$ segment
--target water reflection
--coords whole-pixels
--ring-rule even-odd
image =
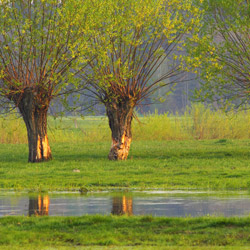
[[[129,215],[133,215],[133,201],[131,197],[121,196],[123,197],[114,197],[113,200],[112,207],[112,211],[111,213],[115,215],[125,215],[123,214]]]
[[[29,197],[29,211],[28,215],[31,216],[40,216],[49,215],[49,212],[50,200],[48,195],[39,195],[36,197],[33,196]],[[123,215],[125,214],[130,216],[133,215],[133,201],[131,197],[121,196],[123,197],[119,196],[117,197],[113,197],[112,202],[112,209],[111,213],[115,215]]]
[[[53,216],[76,216],[100,214],[105,215],[111,214],[118,215],[149,215],[156,216],[181,217],[192,216],[192,217],[212,215],[221,216],[249,216],[250,212],[250,198],[249,194],[241,195],[230,197],[203,196],[199,197],[191,195],[165,195],[161,194],[157,195],[150,195],[143,193],[136,192],[134,193],[120,193],[90,194],[86,195],[74,194],[40,194],[29,196],[26,194],[20,195],[14,193],[8,194],[0,193],[0,217],[8,215],[42,216],[46,215]]]
[[[49,210],[50,200],[48,195],[42,196],[43,195],[38,195],[38,197],[33,197],[35,196],[29,197],[29,216],[34,216],[32,215],[39,216],[49,215]]]

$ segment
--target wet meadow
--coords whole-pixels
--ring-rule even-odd
[[[35,164],[27,163],[28,151],[25,127],[22,120],[13,115],[0,118],[0,192],[12,191],[17,192],[36,192],[44,194],[55,191],[78,192],[83,195],[103,191],[137,191],[158,190],[211,191],[236,192],[240,191],[249,192],[250,188],[250,156],[249,152],[250,140],[250,111],[226,114],[221,111],[214,111],[201,105],[196,105],[189,109],[183,114],[148,114],[138,117],[139,121],[133,120],[133,139],[128,160],[124,161],[108,161],[107,156],[110,148],[111,137],[106,117],[89,116],[82,118],[77,117],[49,118],[49,138],[53,156],[53,161]],[[75,217],[39,217],[32,216],[28,218],[26,214],[22,216],[9,216],[0,218],[0,249],[69,249],[73,247],[77,249],[200,249],[222,249],[218,246],[226,246],[226,249],[247,249],[250,244],[249,232],[250,220],[248,216],[227,218],[207,215],[199,218],[159,218],[148,215],[143,216],[117,215],[87,215]]]

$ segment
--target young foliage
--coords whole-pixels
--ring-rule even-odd
[[[250,2],[247,0],[205,0],[201,7],[204,11],[203,24],[200,34],[190,39],[189,56],[186,58],[189,66],[198,74],[201,79],[201,88],[197,93],[197,98],[203,101],[205,100],[220,101],[224,104],[234,103],[238,106],[248,103],[250,91],[250,41],[249,37],[250,33]]]
[[[194,6],[191,0],[118,0],[106,0],[102,1],[92,1],[95,10],[97,27],[93,38],[89,39],[88,52],[83,59],[88,59],[89,69],[80,76],[86,81],[90,81],[92,86],[90,90],[101,102],[105,104],[111,130],[113,143],[109,156],[110,159],[126,159],[131,141],[131,123],[133,115],[133,109],[152,93],[167,84],[180,81],[182,78],[182,73],[180,59],[180,52],[185,46],[185,39],[198,31],[200,13],[200,9]],[[156,72],[162,64],[162,63],[168,61],[168,66],[159,78],[154,77]]]

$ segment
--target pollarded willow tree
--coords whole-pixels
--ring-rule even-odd
[[[196,93],[196,97],[202,101],[206,100],[217,101],[224,106],[233,102],[237,107],[249,103],[250,91],[250,2],[247,0],[225,0],[221,1],[213,0],[205,0],[200,7],[204,10],[203,22],[199,35],[191,38],[188,48],[189,54],[187,58],[188,65],[194,69],[201,79],[201,88]]]
[[[67,0],[0,0],[0,97],[13,103],[18,109],[26,125],[27,129],[29,148],[29,162],[37,162],[50,160],[52,157],[47,135],[47,112],[52,99],[65,93],[68,83],[70,83],[77,86],[78,82],[71,70],[76,69],[84,62],[79,62],[78,53],[84,46],[84,40],[86,33],[88,6],[83,5],[81,1]],[[82,30],[76,26],[77,17],[81,17],[82,24]],[[83,15],[86,19],[82,19]]]
[[[132,137],[131,132],[131,124],[133,117],[135,107],[141,104],[144,99],[149,96],[158,89],[174,81],[180,81],[183,72],[181,62],[179,58],[180,52],[177,52],[185,47],[185,39],[198,31],[200,15],[200,9],[192,5],[192,0],[106,0],[102,1],[92,1],[93,7],[96,11],[97,29],[93,38],[89,40],[89,50],[87,58],[93,59],[88,61],[89,69],[80,75],[86,81],[90,81],[92,86],[90,91],[105,105],[110,127],[112,132],[112,144],[108,159],[115,160],[122,160],[126,159],[128,155]],[[169,64],[160,77],[156,77],[156,73],[160,66],[167,60]]]

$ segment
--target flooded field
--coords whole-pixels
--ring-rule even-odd
[[[250,195],[247,193],[216,193],[173,191],[169,192],[161,191],[150,192],[114,193],[103,192],[97,193],[92,193],[84,195],[77,193],[58,193],[34,194],[7,192],[0,193],[0,217],[10,215],[41,216],[45,215],[54,216],[79,216],[89,214],[94,214],[109,215],[107,214],[121,215],[125,214],[129,215],[145,215],[175,217],[185,217],[189,216],[194,217],[211,215],[212,216],[250,216]]]

